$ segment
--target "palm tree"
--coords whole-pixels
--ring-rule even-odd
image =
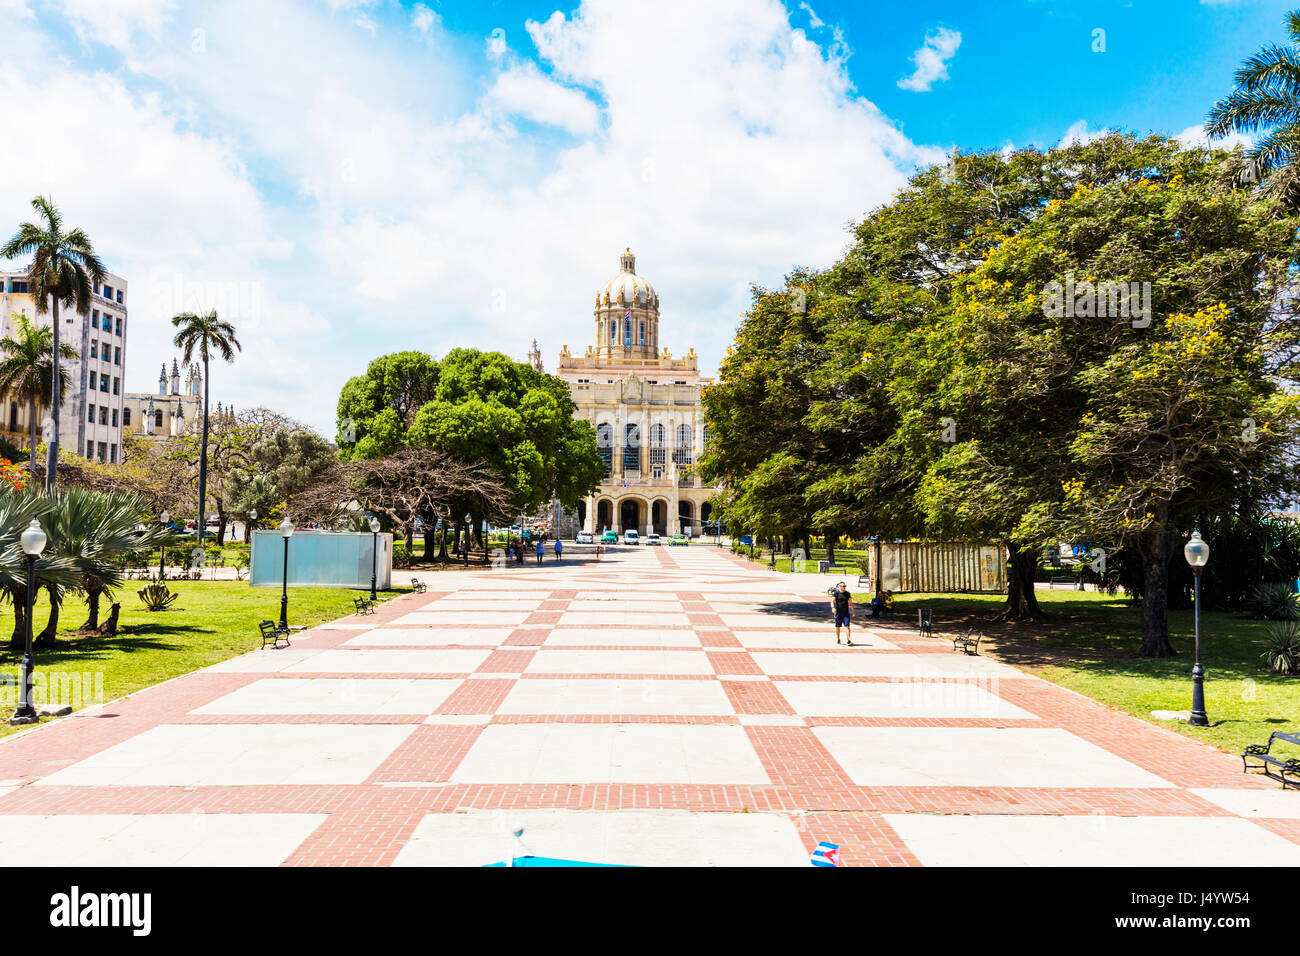
[[[31,203],[43,221],[39,224],[28,222],[20,224],[18,231],[0,250],[0,258],[15,259],[31,254],[33,258],[28,270],[28,280],[38,313],[45,313],[49,303],[53,303],[51,356],[61,354],[59,310],[61,303],[81,314],[90,311],[93,293],[103,282],[105,271],[89,237],[79,227],[64,232],[62,216],[47,196],[37,196]],[[53,430],[48,449],[46,491],[54,489],[58,452],[62,375],[54,379],[50,406]]]
[[[186,364],[190,363],[196,350],[202,358],[203,367],[204,400],[199,473],[199,508],[196,529],[198,545],[202,546],[206,520],[206,507],[207,452],[209,429],[209,400],[210,384],[209,365],[211,354],[215,351],[227,363],[233,363],[235,350],[242,350],[232,324],[219,319],[216,310],[204,314],[184,313],[174,316],[171,321],[179,329],[174,338],[174,345],[183,350],[183,359]]]
[[[14,606],[15,624],[10,640],[10,649],[20,649],[24,642],[26,611],[26,557],[20,547],[19,536],[33,518],[39,519],[43,527],[48,523],[49,499],[30,491],[0,495],[0,542],[7,542],[0,550],[0,594]],[[67,558],[54,554],[48,548],[35,563],[35,586],[54,590],[76,586],[78,581],[76,570]]]
[[[12,315],[16,333],[0,340],[0,393],[11,392],[18,400],[27,402],[29,411],[30,444],[29,482],[35,478],[37,441],[36,424],[38,404],[50,403],[54,394],[52,361],[54,330],[50,327],[37,325],[23,315],[16,313]],[[63,359],[75,360],[80,356],[71,346],[61,345],[59,350]],[[59,364],[60,388],[67,388],[69,377],[67,371]]]

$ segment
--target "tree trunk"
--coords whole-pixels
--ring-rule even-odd
[[[829,531],[824,532],[826,545],[827,559],[829,563],[834,564],[836,560],[835,557],[832,533]]]
[[[37,448],[37,433],[36,428],[37,406],[35,396],[29,399],[29,422],[31,439],[29,473],[29,488],[35,479],[35,472]]]
[[[1142,645],[1139,653],[1141,657],[1162,658],[1177,656],[1169,641],[1167,616],[1169,575],[1168,570],[1173,538],[1163,527],[1151,534],[1139,549],[1143,565],[1144,591],[1142,602]]]
[[[88,617],[86,621],[79,629],[79,633],[87,632],[96,630],[99,625],[98,619],[99,615],[100,592],[97,590],[87,592]]]
[[[52,367],[51,400],[52,434],[47,450],[47,465],[46,488],[47,494],[55,489],[55,483],[59,438],[61,392],[60,387],[61,358],[60,353],[61,342],[60,334],[59,299],[54,295],[52,317]]]
[[[51,604],[46,626],[34,639],[34,646],[43,647],[50,647],[56,643],[59,618],[61,606],[61,601],[51,592]]]
[[[436,545],[437,534],[434,521],[427,516],[424,519],[424,529],[423,533],[424,543],[424,563],[431,563],[434,559],[434,553]]]
[[[1034,577],[1038,558],[1036,549],[1016,549],[1014,545],[1008,544],[1007,548],[1009,556],[1007,571],[1008,595],[1002,610],[996,620],[1010,620],[1031,621],[1040,617],[1042,613],[1036,597]]]
[[[102,636],[113,637],[117,635],[118,622],[121,607],[120,602],[115,602],[111,607],[109,616],[99,631]]]
[[[25,648],[25,634],[26,598],[24,590],[20,589],[9,594],[14,609],[15,617],[15,623],[10,640],[10,650],[21,653]]]
[[[218,505],[219,525],[216,545],[220,548],[224,546],[227,526],[227,518],[223,506],[219,500]]]
[[[208,405],[210,388],[208,355],[205,344],[203,351],[204,377],[204,394],[203,419],[201,435],[199,481],[199,506],[198,523],[196,529],[198,543],[202,546],[204,540],[203,535],[206,528],[206,505],[207,451],[209,432],[209,424]]]
[[[437,532],[438,546],[438,561],[442,563],[447,563],[448,557],[446,548],[447,540],[447,532],[444,524],[443,530]]]

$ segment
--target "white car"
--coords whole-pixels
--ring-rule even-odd
[[[639,544],[639,536],[637,531],[628,529],[623,533],[623,543],[626,545],[635,545]]]
[[[651,532],[647,535],[645,543],[647,546],[660,545],[660,534]]]
[[[592,533],[587,531],[579,531],[576,536],[576,543],[581,544],[594,544],[594,538]]]

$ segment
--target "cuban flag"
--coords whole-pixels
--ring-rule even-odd
[[[822,840],[812,854],[810,859],[811,865],[823,867],[839,867],[839,846]]]
[[[631,318],[631,310],[629,309],[625,314],[625,320],[630,320]]]

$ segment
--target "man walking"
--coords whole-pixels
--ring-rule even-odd
[[[853,603],[845,582],[841,581],[830,593],[831,599],[830,604],[834,619],[837,644],[841,644],[840,633],[841,626],[845,629],[848,646],[854,646],[851,637],[851,621],[853,614]]]
[[[558,536],[555,541],[554,548],[557,563],[562,559],[562,541]]]

